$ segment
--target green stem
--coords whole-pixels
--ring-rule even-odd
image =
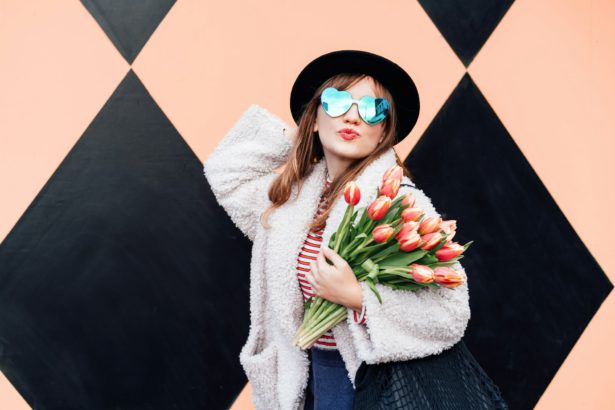
[[[354,206],[348,205],[346,209],[345,213],[338,229],[338,234],[336,235],[334,251],[338,254],[341,245],[343,242],[348,230],[349,221],[351,217],[354,210]]]
[[[326,301],[326,303],[323,303],[323,306],[316,316],[309,323],[307,327],[307,329],[313,328],[313,327],[317,326],[319,322],[333,311],[334,311],[336,306],[340,306],[329,301]]]
[[[325,320],[319,323],[316,327],[312,329],[307,333],[303,335],[299,340],[299,346],[305,348],[307,344],[312,343],[325,333],[336,324],[342,321],[346,315],[346,308],[340,305],[336,305],[339,311],[333,311],[331,315]]]

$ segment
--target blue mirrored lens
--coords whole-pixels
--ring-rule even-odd
[[[389,112],[389,105],[387,100],[383,98],[375,98],[367,96],[364,96],[361,100],[359,104],[359,112],[364,120],[371,125],[375,124],[385,119]]]
[[[324,90],[321,96],[321,102],[325,111],[329,116],[336,117],[343,114],[349,110],[352,104],[352,99],[350,93],[346,91],[339,91],[333,87],[329,87]]]

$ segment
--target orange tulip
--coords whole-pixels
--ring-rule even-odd
[[[418,264],[414,263],[410,265],[411,269],[411,273],[414,280],[418,283],[425,284],[430,283],[434,281],[434,271],[430,267],[423,265]]]
[[[361,196],[360,190],[358,186],[355,181],[350,181],[345,185],[344,192],[344,196],[345,200],[349,205],[354,206],[358,204],[360,200]]]
[[[413,193],[412,192],[408,192],[404,197],[401,204],[402,206],[407,205],[408,205],[408,208],[410,208],[414,207],[415,201],[416,199]]]
[[[396,236],[397,240],[404,236],[408,234],[412,231],[416,231],[418,227],[419,223],[415,221],[408,221],[410,222],[405,222],[402,226],[402,227],[398,232]]]
[[[390,224],[382,224],[375,227],[372,233],[373,238],[375,242],[379,243],[383,243],[387,241],[391,237],[395,230]]]
[[[422,241],[423,241],[421,245],[420,246],[421,249],[426,250],[430,250],[438,244],[442,239],[442,234],[439,232],[432,232],[434,233],[429,233],[421,236]]]
[[[459,272],[453,269],[446,267],[437,267],[434,272],[434,278],[435,282],[444,287],[450,288],[454,288],[462,284],[467,280],[467,276],[463,272]]]
[[[434,232],[439,231],[439,226],[442,221],[441,217],[437,216],[431,216],[422,220],[419,226],[418,230],[419,234],[423,235]]]
[[[464,247],[458,243],[454,242],[447,242],[439,249],[435,252],[435,256],[437,257],[439,261],[447,261],[456,257],[463,253]]]
[[[392,199],[395,198],[399,190],[401,182],[400,179],[390,178],[385,180],[384,180],[381,186],[380,191],[380,195],[385,195]]]
[[[385,171],[384,175],[382,180],[384,181],[388,179],[397,179],[401,181],[403,177],[403,169],[398,165],[394,165]]]
[[[447,221],[443,221],[440,225],[440,229],[444,231],[447,237],[448,241],[452,240],[456,232],[456,220],[445,220]]]
[[[392,203],[391,198],[385,195],[381,195],[369,206],[367,212],[369,217],[373,220],[378,220],[383,218],[386,214],[388,210]]]
[[[401,214],[402,219],[406,222],[412,221],[416,221],[423,215],[424,211],[420,208],[409,207],[409,208],[404,209]]]
[[[420,236],[417,232],[413,230],[402,236],[398,238],[399,246],[400,250],[407,252],[411,251],[417,248],[421,240]]]

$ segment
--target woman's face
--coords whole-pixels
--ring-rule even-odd
[[[339,164],[334,166],[339,172],[340,165],[344,164],[343,168],[356,160],[368,156],[377,146],[383,137],[384,121],[374,125],[367,124],[359,115],[357,104],[353,104],[347,112],[337,117],[330,117],[320,104],[317,111],[317,116],[313,131],[318,131],[323,150],[330,170],[332,164]],[[347,89],[354,99],[359,99],[366,95],[376,97],[372,79],[367,76]],[[351,138],[341,131],[347,129],[354,131],[358,134]]]

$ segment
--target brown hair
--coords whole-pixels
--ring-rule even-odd
[[[334,87],[340,90],[344,90],[366,77],[374,81],[376,98],[386,98],[390,104],[390,114],[384,119],[383,140],[369,155],[352,163],[345,172],[334,179],[325,195],[327,196],[328,207],[321,215],[312,222],[310,228],[314,229],[323,226],[335,202],[329,199],[333,198],[338,199],[347,182],[354,180],[361,172],[381,154],[395,144],[396,129],[395,125],[396,115],[395,103],[389,91],[377,80],[367,74],[358,74],[342,73],[329,78],[316,90],[310,101],[306,104],[301,116],[295,141],[283,170],[270,186],[268,193],[269,198],[272,203],[261,215],[261,223],[265,228],[269,228],[268,217],[273,210],[281,206],[289,199],[293,183],[298,182],[298,196],[304,179],[310,172],[315,164],[325,155],[317,133],[313,131],[318,108],[320,104],[320,93],[327,87]],[[412,176],[395,152],[397,164],[401,166],[406,176]]]

